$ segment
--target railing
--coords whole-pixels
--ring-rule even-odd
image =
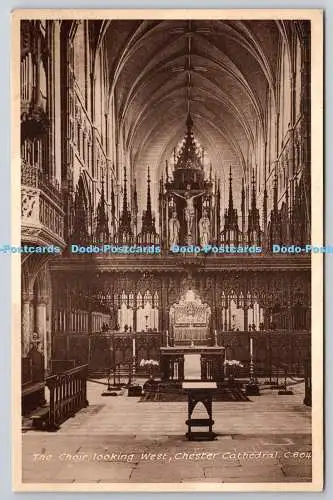
[[[83,365],[67,371],[61,374],[51,376],[46,379],[46,385],[50,392],[50,401],[48,421],[46,426],[48,430],[57,430],[62,423],[69,418],[74,416],[79,410],[89,405],[87,398],[87,381],[88,365]]]
[[[24,232],[25,226],[37,228],[41,232],[46,229],[45,233],[53,233],[55,242],[62,242],[64,237],[64,217],[62,196],[57,185],[53,185],[49,181],[38,168],[22,161],[21,178],[21,206],[22,228],[22,237],[24,241]],[[50,244],[54,243],[51,237]]]
[[[64,234],[64,214],[61,208],[50,200],[40,189],[35,189],[23,186],[21,188],[21,206],[22,228],[22,237],[24,240],[24,232],[25,226],[33,226],[42,231],[45,228],[54,235],[56,241],[63,240]]]
[[[32,165],[23,159],[21,159],[21,183],[22,185],[41,189],[52,199],[59,205],[62,206],[63,200],[60,187],[59,182],[55,180],[52,184],[49,179],[37,165],[36,166]]]

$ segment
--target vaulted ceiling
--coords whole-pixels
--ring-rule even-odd
[[[103,36],[107,54],[110,78],[110,91],[114,96],[116,111],[126,146],[130,152],[136,180],[144,191],[145,175],[140,175],[150,165],[154,181],[158,181],[164,168],[165,160],[170,158],[173,149],[184,135],[187,112],[190,111],[194,122],[194,133],[212,161],[214,168],[223,184],[227,178],[227,172],[231,164],[236,179],[240,179],[246,167],[247,159],[265,125],[265,104],[268,87],[274,90],[280,36],[283,36],[283,26],[274,21],[251,21],[187,20],[142,21],[118,20],[106,22],[103,27]]]

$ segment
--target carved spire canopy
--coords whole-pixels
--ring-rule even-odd
[[[108,217],[105,208],[106,201],[105,203],[104,182],[104,178],[102,178],[101,185],[101,196],[97,208],[97,217],[96,234],[96,238],[100,241],[104,241],[108,239],[110,235],[109,230],[109,226]]]
[[[252,177],[252,195],[251,206],[252,210],[256,209],[256,196],[255,179],[254,170],[253,168]]]
[[[115,211],[116,213],[115,204],[115,198],[114,187],[113,180],[112,178],[111,185],[111,211],[113,219],[115,218]]]
[[[233,241],[238,243],[239,235],[238,220],[238,216],[237,211],[238,210],[234,209],[233,202],[232,179],[232,173],[231,166],[230,164],[229,177],[229,198],[228,209],[225,210],[225,223],[223,233],[224,241],[230,244],[231,240],[231,234],[233,234]]]
[[[241,200],[241,209],[242,213],[245,213],[245,191],[244,182],[244,178],[242,178],[242,183]]]
[[[166,181],[168,184],[169,180],[169,173],[168,166],[168,162],[166,159],[166,170],[165,168]]]
[[[274,212],[278,212],[278,179],[277,172],[275,172],[274,182],[273,191],[273,208]]]
[[[229,179],[229,212],[230,214],[233,210],[233,199],[232,182],[232,175],[231,166],[230,164]]]
[[[203,171],[203,165],[201,160],[201,156],[198,152],[196,143],[194,138],[193,129],[193,122],[192,118],[190,114],[188,114],[186,123],[187,129],[185,136],[184,141],[177,159],[175,167],[176,170],[181,169],[193,169]]]
[[[261,238],[262,232],[260,226],[260,215],[259,210],[256,205],[256,184],[254,170],[253,168],[252,173],[252,186],[251,207],[248,216],[248,244],[261,244]]]
[[[124,167],[124,179],[123,204],[123,208],[120,220],[120,223],[118,231],[118,243],[129,243],[133,236],[132,228],[131,223],[131,214],[128,209],[127,196],[127,178],[126,167]]]
[[[151,205],[151,201],[150,182],[150,172],[149,167],[148,165],[147,178],[147,199],[146,212],[147,216],[151,217],[152,216]]]
[[[76,243],[78,242],[84,244],[88,241],[89,237],[88,222],[88,211],[89,201],[86,192],[83,179],[82,173],[79,178],[76,190],[74,204],[74,215],[72,237],[72,241]]]
[[[150,181],[150,170],[148,165],[147,178],[147,198],[146,211],[143,212],[142,221],[142,233],[151,233],[155,234],[156,232],[154,219],[152,215],[151,202]]]
[[[126,167],[124,167],[124,183],[123,200],[123,215],[128,212],[127,197],[127,176]]]
[[[134,186],[133,199],[134,211],[136,215],[138,211],[138,203],[137,192],[136,179],[134,179]]]
[[[142,228],[141,233],[138,234],[137,242],[140,244],[159,244],[160,239],[156,231],[155,224],[155,219],[153,216],[151,202],[150,181],[151,183],[150,176],[150,170],[148,165],[147,178],[147,199],[146,210],[142,214]]]

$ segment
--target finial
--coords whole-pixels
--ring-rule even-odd
[[[278,209],[278,179],[277,170],[275,170],[274,182],[273,189],[273,208],[276,212]]]
[[[241,211],[244,217],[245,211],[245,192],[244,179],[242,176],[242,183],[241,200]]]
[[[147,173],[147,217],[151,217],[151,202],[150,185],[150,169],[148,164]]]
[[[124,187],[123,204],[123,214],[127,213],[128,208],[127,207],[127,173],[126,166],[124,166]]]
[[[137,212],[138,209],[137,198],[137,193],[136,178],[134,178],[134,192],[133,196],[134,200],[134,208]]]
[[[230,164],[229,173],[229,214],[231,214],[233,210],[233,201],[232,184],[232,171],[231,166]]]
[[[254,167],[252,170],[252,208],[255,209],[256,207],[256,195],[255,184],[255,180]]]
[[[169,180],[168,165],[168,160],[166,160],[166,182],[170,181]]]

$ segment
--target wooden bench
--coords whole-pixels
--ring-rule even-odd
[[[22,386],[22,397],[25,397],[29,395],[37,392],[44,389],[45,385],[45,383],[43,382],[37,382],[35,383],[29,383]]]
[[[21,399],[22,415],[27,415],[34,409],[39,407],[45,403],[45,382],[33,382],[31,383],[27,383],[22,386],[21,393]]]
[[[45,428],[48,424],[50,411],[49,407],[43,407],[34,412],[31,416],[31,418],[34,427],[41,430]]]

